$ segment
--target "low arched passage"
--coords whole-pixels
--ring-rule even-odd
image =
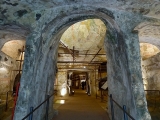
[[[99,9],[93,7],[89,9],[85,8],[79,8],[78,10],[69,12],[67,15],[61,14],[48,23],[42,31],[34,32],[29,36],[26,46],[26,50],[24,67],[22,77],[22,81],[23,85],[21,85],[20,90],[18,101],[16,108],[15,119],[19,119],[26,115],[29,110],[29,106],[36,106],[43,101],[46,94],[51,94],[53,91],[53,80],[55,77],[55,72],[57,57],[57,52],[60,38],[64,31],[71,25],[79,21],[84,20],[90,18],[97,18],[102,20],[105,24],[107,28],[106,38],[105,42],[105,46],[107,51],[108,64],[109,64],[107,69],[108,73],[109,90],[110,94],[112,94],[114,99],[118,100],[119,104],[128,106],[128,109],[131,115],[135,117],[135,119],[148,118],[149,117],[144,96],[138,95],[138,92],[143,93],[143,89],[135,88],[140,91],[133,92],[134,87],[134,82],[131,81],[131,74],[129,68],[127,52],[125,40],[123,37],[123,34],[113,19],[111,18],[112,16],[109,17],[107,13],[103,12]],[[33,114],[39,119],[44,117],[45,110],[43,106],[40,110]],[[116,115],[115,119],[122,119],[123,116],[121,111],[114,105],[115,111],[115,115]],[[144,101],[144,103],[138,106],[137,102],[137,97],[139,97],[138,100]],[[138,84],[142,87],[142,82],[141,80]],[[52,106],[50,106],[50,113],[52,110]],[[27,77],[29,81],[24,81]],[[28,40],[32,38],[32,42]],[[31,69],[28,71],[26,70]]]
[[[0,48],[2,48],[5,43],[12,40],[26,40],[26,38],[30,31],[29,29],[16,25],[0,25]]]

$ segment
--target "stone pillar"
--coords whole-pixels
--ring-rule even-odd
[[[118,21],[117,23],[121,24],[122,30],[121,28],[122,31],[117,32],[112,29],[108,28],[107,35],[107,39],[105,43],[107,53],[108,63],[107,65],[108,77],[109,94],[112,94],[114,100],[116,100],[118,104],[122,105],[120,106],[126,105],[127,109],[128,112],[137,120],[151,120],[150,116],[148,112],[145,95],[144,96],[144,91],[141,72],[140,55],[139,46],[138,35],[132,32],[131,26],[135,25],[132,22],[128,23],[128,21],[122,20],[117,20]],[[123,119],[122,111],[118,107],[118,106],[114,104],[115,116],[115,120]],[[128,17],[124,15],[123,17]]]
[[[22,75],[20,83],[20,86],[18,99],[15,111],[14,120],[19,120],[26,116],[30,111],[29,112],[30,107],[36,107],[46,99],[46,95],[51,95],[53,92],[53,84],[55,76],[56,62],[57,56],[53,56],[53,54],[56,54],[57,47],[55,45],[55,50],[53,50],[50,46],[46,47],[46,44],[42,43],[42,41],[41,32],[34,32],[27,37],[26,45],[24,63]],[[35,119],[39,120],[45,117],[45,112],[46,104],[45,104],[39,108],[33,115],[33,119]],[[51,98],[50,101],[50,107],[49,112],[53,113],[53,109],[52,104],[53,98]]]

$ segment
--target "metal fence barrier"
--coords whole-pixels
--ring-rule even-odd
[[[5,111],[7,111],[8,107],[8,101],[9,93],[12,93],[12,97],[13,95],[14,97],[13,93],[16,91],[8,91],[6,94],[6,102]],[[13,100],[13,99],[12,98],[12,100]]]
[[[126,111],[126,107],[124,104],[122,108],[112,97],[112,95],[111,93],[109,97],[110,97],[111,113],[112,120],[116,120],[114,118],[114,112],[113,101],[123,112],[124,120],[128,120],[128,116],[131,120],[136,120]]]
[[[49,106],[49,99],[55,94],[57,93],[55,92],[51,95],[47,95],[47,98],[40,104],[35,108],[31,107],[30,108],[30,113],[29,113],[21,120],[24,120],[29,117],[29,120],[32,120],[33,116],[33,113],[41,106],[45,103],[46,103],[46,109],[45,120],[48,120],[48,116]]]
[[[124,104],[122,108],[112,97],[112,95],[111,93],[109,97],[110,97],[111,112],[112,120],[116,120],[114,118],[114,110],[113,103],[115,103],[123,112],[124,120],[128,120],[128,116],[131,120],[136,120],[126,111],[126,107]],[[41,106],[45,103],[47,102],[46,107],[46,113],[45,120],[48,120],[48,116],[49,104],[49,99],[56,93],[51,94],[53,95],[47,95],[47,98],[39,105],[35,108],[31,107],[30,108],[30,113],[25,116],[22,120],[24,120],[29,117],[29,120],[32,120],[33,116],[33,113]]]

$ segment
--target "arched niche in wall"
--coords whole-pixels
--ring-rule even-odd
[[[28,35],[30,30],[23,26],[24,27],[13,24],[7,24],[5,25],[0,25],[0,48],[1,50],[5,43],[6,43],[13,40],[26,40],[26,36]]]
[[[15,90],[17,82],[20,81],[20,77],[21,71],[20,69],[22,68],[23,61],[15,61],[17,60],[24,59],[24,55],[21,50],[22,50],[25,45],[25,40],[11,40],[7,42],[2,46],[1,50],[1,54],[5,54],[3,56],[5,55],[6,57],[0,61],[2,62],[2,63],[8,66],[11,66],[9,67],[8,68],[8,73],[10,77],[9,76],[10,82],[11,83],[7,86],[10,86],[10,90],[14,90],[15,92],[16,88]]]
[[[159,50],[160,48],[160,27],[158,22],[143,22],[141,23],[134,28],[135,29],[133,30],[138,32],[139,40],[140,42],[145,43],[149,43],[156,46]]]
[[[155,55],[160,52],[160,49],[156,46],[152,44],[148,43],[140,43],[140,48],[142,60],[145,60]]]
[[[18,59],[19,55],[20,55],[20,51],[18,50],[22,50],[25,45],[25,40],[13,40],[6,42],[3,46],[1,50],[2,52],[14,59]]]
[[[141,71],[142,69],[142,74],[144,89],[146,94],[146,98],[148,106],[147,106],[150,113],[151,113],[152,119],[157,118],[159,118],[158,112],[159,112],[158,108],[159,100],[160,80],[160,49],[156,46],[152,44],[148,43],[140,43],[140,45],[142,60],[141,62],[142,66]],[[151,101],[155,101],[154,103]],[[154,108],[154,112],[153,110]]]

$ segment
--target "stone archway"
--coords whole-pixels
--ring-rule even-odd
[[[143,85],[141,78],[141,74],[139,71],[140,67],[139,62],[140,59],[134,59],[138,63],[136,66],[132,66],[131,62],[132,62],[133,57],[140,58],[139,54],[129,55],[128,50],[127,52],[127,47],[132,48],[132,50],[136,50],[135,46],[132,46],[132,44],[125,40],[124,35],[118,26],[112,18],[108,16],[106,12],[100,12],[100,10],[93,7],[89,9],[85,6],[87,8],[79,8],[79,11],[73,11],[68,13],[68,15],[61,15],[52,20],[42,31],[34,31],[28,38],[26,45],[26,52],[25,57],[26,57],[22,76],[19,96],[14,119],[20,119],[24,117],[29,111],[30,106],[36,106],[44,100],[46,94],[51,94],[53,91],[53,80],[55,77],[55,72],[57,57],[57,52],[59,40],[63,32],[72,24],[81,20],[89,18],[98,18],[102,20],[106,25],[108,30],[106,36],[106,40],[105,44],[107,51],[108,63],[109,65],[107,69],[108,73],[109,89],[110,93],[112,94],[114,99],[118,100],[119,104],[125,104],[128,108],[131,115],[135,117],[135,119],[139,120],[144,119],[149,120],[150,118],[146,105],[146,101],[144,97]],[[44,110],[42,106],[42,108],[34,114],[37,115],[37,119],[43,118],[45,114],[42,114]],[[123,116],[115,105],[115,112],[116,116],[115,119],[121,119]],[[138,41],[134,44],[138,46]],[[52,106],[50,106],[50,110],[52,111]],[[134,73],[135,70],[138,69],[138,71]],[[30,79],[26,82],[25,79]],[[31,39],[32,41],[28,40]]]
[[[26,40],[26,38],[30,31],[29,29],[16,25],[0,25],[0,29],[1,27],[0,32],[0,46],[1,44],[0,48],[2,48],[5,43],[12,40]]]

